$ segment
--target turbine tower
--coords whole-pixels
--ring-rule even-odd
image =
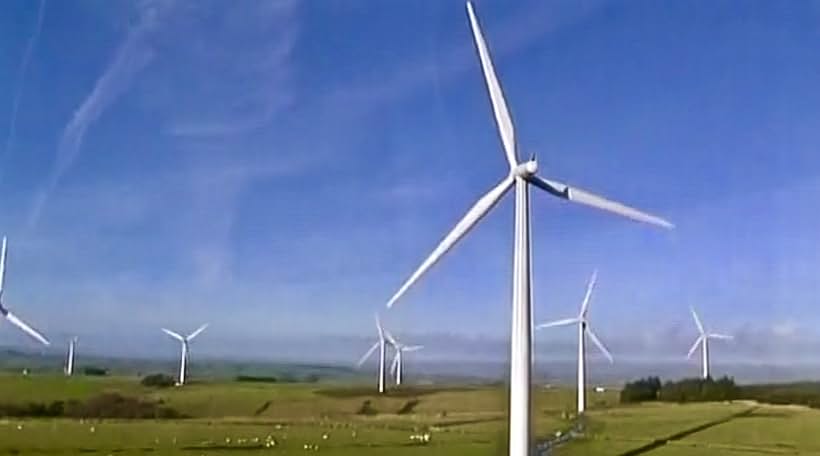
[[[161,330],[181,343],[181,357],[178,381],[178,385],[181,386],[185,384],[187,368],[187,364],[189,355],[189,343],[210,325],[206,323],[201,326],[196,330],[187,336],[183,336],[173,331],[163,328]]]
[[[578,350],[577,383],[577,410],[579,415],[585,412],[586,400],[585,396],[586,390],[586,351],[585,347],[586,337],[587,335],[612,364],[613,359],[610,353],[591,328],[587,315],[588,315],[590,301],[593,289],[595,285],[597,277],[597,271],[592,274],[588,284],[585,296],[581,304],[580,311],[577,317],[564,319],[538,325],[535,329],[573,325],[578,324]]]
[[[690,308],[695,323],[699,332],[699,336],[695,341],[688,353],[687,358],[690,358],[699,345],[702,347],[702,378],[707,379],[711,377],[710,368],[709,352],[708,343],[709,339],[715,339],[730,340],[734,338],[732,336],[709,332],[704,327],[694,308]]]
[[[2,237],[2,245],[0,248],[0,315],[13,325],[16,326],[30,336],[45,345],[50,345],[50,342],[42,335],[11,312],[5,307],[3,298],[5,290],[5,275],[7,268],[8,244],[6,236]]]
[[[513,123],[491,61],[488,49],[476,18],[472,4],[467,2],[467,11],[508,166],[507,174],[498,184],[476,202],[450,232],[390,299],[386,306],[393,306],[417,280],[437,262],[480,220],[486,215],[511,188],[515,187],[515,200],[512,305],[510,358],[510,383],[509,454],[515,456],[527,455],[530,451],[530,413],[532,316],[530,217],[529,187],[532,185],[556,197],[614,213],[635,220],[672,229],[672,224],[665,220],[557,181],[544,179],[537,175],[538,163],[534,157],[527,161],[519,161],[518,148]]]
[[[386,374],[385,367],[386,345],[385,333],[378,315],[376,315],[375,320],[378,333],[378,340],[364,354],[357,363],[357,367],[361,367],[364,363],[372,354],[377,349],[379,349],[379,360],[378,383],[378,392],[381,394],[385,392]]]
[[[403,367],[403,353],[421,350],[424,347],[420,345],[413,345],[411,346],[400,343],[387,331],[385,331],[385,336],[395,351],[394,359],[393,359],[390,370],[394,373],[396,386],[400,386],[402,381]]]
[[[76,344],[79,338],[74,337],[69,340],[65,366],[64,371],[66,376],[72,376],[73,374],[75,363]]]

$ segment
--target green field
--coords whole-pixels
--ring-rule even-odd
[[[77,454],[121,455],[156,454],[216,455],[225,454],[302,454],[313,452],[335,455],[386,454],[496,455],[505,453],[506,393],[501,387],[428,387],[399,390],[381,398],[368,388],[346,384],[278,384],[223,382],[192,384],[181,388],[153,389],[140,386],[136,378],[29,376],[0,376],[0,404],[42,402],[72,399],[83,400],[104,392],[117,392],[170,406],[190,418],[174,420],[87,420],[59,418],[24,419],[14,418],[0,419],[0,454],[62,455]],[[557,455],[665,455],[820,454],[820,435],[812,431],[820,427],[820,412],[797,407],[760,405],[742,402],[683,405],[657,404],[618,406],[616,391],[591,395],[585,434],[553,451]],[[569,389],[538,389],[535,393],[535,435],[541,440],[573,426],[574,392]],[[430,434],[429,443],[411,439],[411,435]],[[370,414],[358,413],[368,400]]]

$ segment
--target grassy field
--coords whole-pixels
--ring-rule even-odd
[[[371,389],[342,384],[276,384],[223,382],[192,384],[183,388],[151,389],[140,386],[136,378],[109,378],[41,376],[0,376],[0,404],[73,399],[83,400],[103,392],[114,392],[160,402],[191,418],[175,420],[0,419],[0,454],[53,455],[86,454],[112,455],[161,454],[209,455],[266,453],[295,454],[318,453],[336,455],[385,454],[497,455],[505,453],[506,393],[501,387],[430,387],[399,390],[385,396],[374,395]],[[617,406],[617,392],[600,394],[592,394],[585,435],[553,451],[557,455],[659,455],[820,454],[820,434],[811,431],[820,428],[820,412],[803,408],[742,403],[682,405],[658,404]],[[535,433],[541,440],[573,425],[574,392],[569,389],[537,389],[534,398]],[[411,436],[429,434],[430,442],[412,441]],[[367,400],[370,414],[359,414]]]

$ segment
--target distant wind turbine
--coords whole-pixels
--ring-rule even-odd
[[[78,339],[77,337],[74,337],[69,340],[65,367],[64,370],[66,376],[72,376],[74,371],[76,351],[76,346]]]
[[[585,343],[587,335],[612,364],[613,359],[610,353],[591,328],[588,318],[589,306],[593,289],[597,279],[597,270],[591,277],[587,287],[586,293],[582,302],[578,317],[564,319],[538,325],[535,329],[540,329],[552,327],[565,326],[577,324],[578,328],[577,403],[577,410],[579,414],[584,413],[586,402],[585,398],[586,386],[586,354]]]
[[[467,11],[499,132],[509,167],[503,180],[478,200],[391,298],[387,304],[388,308],[396,303],[414,283],[435,264],[487,214],[511,188],[515,187],[512,318],[511,327],[510,362],[509,455],[514,456],[530,454],[530,421],[532,309],[530,219],[529,189],[532,185],[558,198],[614,213],[634,220],[669,228],[674,227],[668,221],[557,181],[544,179],[537,175],[538,163],[534,156],[527,161],[520,161],[513,123],[472,5],[468,1]]]
[[[8,246],[7,238],[4,236],[2,240],[2,246],[0,252],[0,315],[12,324],[26,333],[33,338],[45,345],[50,345],[50,342],[42,335],[8,310],[4,305],[3,299],[5,288],[5,276],[7,268]]]
[[[392,361],[390,370],[395,374],[395,381],[397,386],[401,385],[403,370],[403,353],[421,350],[424,347],[420,345],[406,345],[399,342],[387,331],[385,331],[385,336],[395,351],[394,359]]]
[[[163,332],[176,339],[181,342],[181,354],[180,367],[178,381],[178,385],[184,385],[186,379],[187,365],[189,354],[189,343],[210,325],[206,323],[201,326],[196,330],[187,336],[183,336],[175,332],[165,328],[161,328]]]
[[[699,345],[701,345],[702,351],[702,378],[706,379],[710,378],[710,364],[708,343],[709,339],[733,340],[732,336],[709,332],[704,327],[698,315],[693,307],[690,309],[699,333],[698,337],[695,341],[688,353],[687,358],[690,358]]]
[[[375,319],[378,335],[378,339],[365,353],[357,362],[357,366],[361,367],[368,358],[378,349],[379,351],[378,391],[381,395],[385,390],[386,373],[385,368],[386,344],[385,333],[378,315],[376,315]]]

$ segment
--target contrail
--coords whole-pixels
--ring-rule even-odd
[[[18,73],[17,84],[17,90],[13,99],[10,124],[2,156],[0,156],[0,164],[4,164],[6,159],[9,154],[15,138],[16,130],[17,116],[25,82],[25,78],[31,56],[41,33],[46,1],[41,0],[39,5],[37,21],[34,32],[28,41]],[[3,172],[6,166],[0,166],[0,182],[2,182]]]

